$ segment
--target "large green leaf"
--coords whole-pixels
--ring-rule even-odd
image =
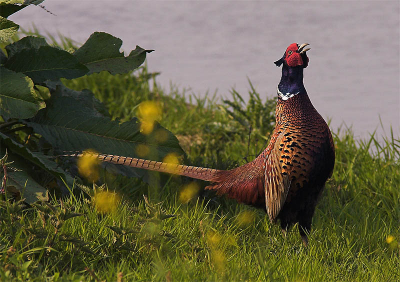
[[[20,10],[30,5],[31,4],[38,5],[44,1],[45,0],[0,0],[0,16],[6,18],[11,15]]]
[[[20,51],[25,49],[29,49],[33,48],[34,49],[38,49],[42,46],[49,46],[46,42],[44,38],[29,36],[27,36],[13,43],[6,46],[5,48],[9,57],[13,56]]]
[[[0,42],[4,42],[6,41],[14,35],[15,35],[19,28],[19,25],[18,25],[11,21],[5,18],[0,16]]]
[[[47,103],[46,109],[40,111],[33,120],[25,123],[45,138],[48,142],[61,151],[79,151],[89,149],[93,149],[99,152],[124,156],[139,157],[137,153],[138,145],[146,145],[149,151],[148,156],[155,160],[161,160],[169,153],[174,152],[181,155],[183,152],[176,137],[167,130],[156,124],[153,133],[147,136],[140,133],[140,124],[136,118],[124,123],[114,121],[98,112],[95,105],[93,97],[86,92],[78,96],[76,91],[72,93],[69,89],[59,85]],[[117,169],[130,176],[142,176],[144,172],[125,168],[118,167]],[[157,138],[162,135],[164,138]]]
[[[25,0],[0,0],[0,3],[11,4],[24,4]]]
[[[29,5],[33,4],[34,5],[38,5],[42,3],[43,2],[45,1],[43,0],[24,0],[23,3],[25,5]],[[17,0],[15,1],[19,1],[21,0]]]
[[[16,73],[0,66],[1,83],[0,86],[0,115],[6,118],[15,118],[24,119],[33,117],[37,112],[37,111],[45,106],[44,102],[40,100],[33,87],[34,85],[31,79],[21,73]]]
[[[45,83],[46,87],[53,93],[57,91],[58,94],[62,96],[75,98],[74,99],[85,109],[86,113],[91,115],[98,116],[105,116],[110,117],[108,110],[104,104],[100,102],[97,98],[95,98],[92,92],[86,89],[80,91],[76,91],[66,87],[59,81],[53,81]]]
[[[23,158],[26,162],[30,162],[45,170],[56,177],[63,179],[71,188],[74,180],[72,176],[67,173],[62,169],[61,169],[57,163],[51,160],[46,156],[38,152],[34,152],[30,151],[27,147],[20,144],[16,142],[12,139],[6,135],[0,132],[0,142],[6,146],[11,153],[18,155]]]
[[[0,3],[11,4],[23,4],[25,6],[32,5],[30,4],[37,5],[38,5],[45,1],[43,0],[0,0]]]
[[[75,51],[74,55],[78,60],[78,61],[87,66],[90,70],[88,74],[95,73],[103,71],[107,71],[112,74],[119,74],[128,72],[137,68],[143,63],[146,57],[146,53],[152,52],[154,50],[145,50],[138,46],[132,51],[128,57],[124,57],[123,52],[118,52],[122,44],[122,40],[104,32],[94,32],[81,48]]]
[[[88,72],[88,68],[77,61],[77,59],[71,54],[66,51],[49,46],[41,46],[37,49],[33,48],[26,49],[24,48],[10,56],[5,65],[5,67],[14,71],[23,73],[31,78],[35,83],[40,84],[47,80],[57,80],[61,78],[65,78],[70,79],[79,77],[84,75]]]
[[[7,189],[15,188],[20,192],[27,203],[32,203],[39,200],[44,200],[44,201],[48,200],[48,196],[47,191],[44,187],[39,184],[27,173],[23,171],[12,172],[8,173],[7,184]],[[22,160],[17,161],[12,164],[19,169],[23,165]]]
[[[38,200],[47,200],[48,198],[47,190],[42,186],[35,181],[29,174],[30,168],[24,159],[8,151],[9,155],[7,162],[13,162],[8,165],[7,174],[7,190],[14,192],[20,192],[25,199],[27,203],[32,203]],[[5,153],[5,146],[0,146],[0,156],[3,156]],[[20,171],[13,170],[15,169]]]
[[[0,65],[4,64],[7,60],[8,59],[6,55],[4,54],[3,50],[0,49]]]
[[[19,5],[9,4],[2,2],[4,3],[0,3],[0,16],[6,18],[12,14],[24,8],[26,6],[22,5]]]

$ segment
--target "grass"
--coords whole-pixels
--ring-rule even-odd
[[[107,175],[106,186],[85,188],[90,196],[77,195],[28,206],[21,202],[0,201],[0,275],[2,281],[91,281],[178,281],[182,280],[213,281],[395,281],[400,280],[400,185],[399,140],[392,136],[379,143],[373,134],[368,140],[355,140],[350,130],[337,130],[334,135],[336,150],[336,162],[333,176],[328,182],[314,217],[309,247],[303,248],[296,226],[284,239],[278,226],[270,224],[264,212],[209,193],[202,192],[187,203],[181,201],[180,196],[191,180],[175,177],[165,177],[158,192],[157,200],[144,197],[150,188],[139,180]],[[274,98],[264,101],[254,88],[250,85],[250,99],[247,103],[233,89],[231,101],[218,101],[216,97],[199,98],[173,88],[167,91],[159,88],[155,80],[157,75],[143,68],[132,74],[112,76],[103,72],[64,83],[77,90],[88,88],[108,107],[113,118],[125,121],[135,115],[137,105],[144,100],[158,100],[164,112],[161,124],[178,136],[187,154],[185,163],[225,169],[241,165],[253,159],[266,145],[274,124]]]

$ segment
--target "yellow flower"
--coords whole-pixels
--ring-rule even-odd
[[[167,131],[163,129],[160,129],[155,132],[155,138],[158,143],[163,143],[167,141],[168,139],[168,133]]]
[[[197,195],[200,189],[199,185],[195,182],[193,182],[189,184],[185,186],[184,186],[179,195],[179,201],[183,203],[187,203]]]
[[[222,272],[223,272],[225,268],[226,258],[226,257],[223,251],[219,250],[213,250],[211,254],[212,256],[212,261],[214,265],[215,266],[217,271]]]
[[[389,249],[394,250],[400,247],[400,245],[394,236],[390,235],[388,237],[387,235],[386,241],[389,246]]]
[[[175,153],[171,153],[169,154],[168,154],[164,157],[163,162],[164,163],[167,165],[167,169],[169,173],[176,174],[178,171],[178,166],[180,163],[178,157],[179,156]]]
[[[229,235],[226,237],[226,241],[228,245],[232,246],[236,246],[237,244],[235,237],[231,235]]]
[[[116,193],[112,193],[107,191],[102,191],[104,192],[99,192],[95,194],[94,198],[94,202],[96,210],[101,213],[104,213],[115,212],[117,208],[120,198]]]
[[[89,151],[84,151],[82,156],[78,159],[77,163],[78,169],[79,174],[86,178],[88,181],[92,182],[96,182],[99,178],[99,167],[100,161],[97,156],[98,156],[98,153],[92,150],[87,150]]]
[[[394,236],[390,235],[388,237],[387,235],[386,241],[389,245],[390,244],[395,240]]]
[[[142,120],[140,126],[140,132],[144,134],[144,135],[148,135],[149,134],[153,131],[154,127],[154,121],[150,122],[145,120]]]
[[[255,213],[251,211],[244,211],[239,214],[236,219],[237,224],[241,227],[244,227],[249,225],[252,224],[255,219]]]
[[[217,232],[212,230],[206,233],[206,235],[207,243],[211,250],[211,260],[215,268],[218,272],[223,272],[225,269],[226,260],[226,256],[224,252],[221,247],[222,247],[223,243],[230,245],[236,245],[236,240],[232,237],[234,236],[228,235],[223,237]]]
[[[150,152],[150,150],[149,146],[142,144],[140,144],[136,146],[136,150],[135,150],[137,155],[142,158],[146,157]]]
[[[207,234],[207,241],[210,247],[213,248],[217,248],[220,243],[221,239],[221,235],[217,232],[213,231],[209,231]]]
[[[146,135],[150,134],[153,130],[155,121],[160,121],[162,116],[162,113],[161,108],[159,104],[153,101],[145,101],[140,104],[138,110],[139,108],[138,116],[141,122],[140,129],[141,132]]]
[[[153,222],[147,222],[143,227],[141,231],[142,233],[143,234],[151,236],[155,236],[156,235],[162,230],[161,226],[157,223]]]

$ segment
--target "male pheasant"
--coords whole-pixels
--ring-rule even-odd
[[[310,48],[305,48],[308,44],[299,45],[293,42],[286,50],[282,58],[274,63],[278,66],[283,65],[281,79],[277,88],[276,125],[268,146],[255,160],[240,167],[230,170],[218,170],[214,169],[181,165],[174,165],[141,159],[103,154],[95,155],[102,161],[133,167],[181,175],[212,182],[206,189],[216,190],[218,195],[226,195],[242,203],[265,209],[271,221],[276,222],[279,218],[281,227],[284,232],[292,225],[298,222],[300,234],[304,244],[308,244],[307,235],[311,228],[311,223],[315,208],[326,181],[332,175],[335,159],[334,146],[330,130],[325,121],[313,106],[303,84],[303,70],[307,67],[309,60],[306,53]]]

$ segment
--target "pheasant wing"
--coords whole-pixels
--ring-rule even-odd
[[[275,221],[276,218],[284,204],[290,187],[291,181],[290,183],[289,175],[282,172],[282,168],[280,160],[282,156],[281,152],[279,149],[281,143],[282,143],[285,136],[285,131],[281,132],[276,141],[265,162],[265,178],[264,185],[266,209],[267,212],[271,221]]]

